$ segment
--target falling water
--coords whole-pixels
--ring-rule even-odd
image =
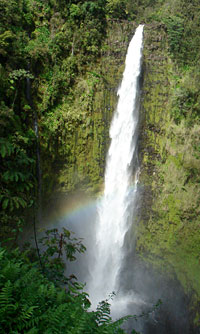
[[[122,82],[118,92],[119,99],[110,130],[111,142],[107,158],[105,176],[105,188],[103,197],[98,209],[96,244],[96,253],[91,275],[91,279],[88,283],[88,291],[93,305],[95,306],[100,301],[107,298],[109,294],[117,289],[117,278],[122,260],[124,238],[132,219],[132,209],[134,206],[134,198],[136,193],[138,178],[137,167],[136,170],[134,180],[132,179],[133,169],[137,164],[137,150],[139,102],[139,80],[141,67],[143,32],[143,27],[141,24],[137,29],[131,41],[127,52],[125,69]]]

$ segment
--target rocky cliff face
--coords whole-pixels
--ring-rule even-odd
[[[101,57],[96,64],[92,64],[87,70],[85,76],[77,78],[77,83],[74,88],[74,99],[68,106],[61,106],[61,112],[64,116],[66,120],[65,128],[62,131],[66,142],[61,144],[65,153],[65,161],[61,161],[57,163],[58,172],[57,189],[58,193],[72,192],[78,189],[92,193],[100,192],[103,181],[106,154],[109,142],[109,129],[111,118],[117,102],[117,89],[121,79],[124,66],[124,61],[129,40],[133,34],[136,27],[134,23],[130,22],[119,23],[114,21],[108,23],[107,36],[101,50]]]
[[[182,96],[189,84],[191,76],[190,72],[178,70],[174,58],[170,55],[169,38],[166,26],[161,23],[146,24],[144,31],[144,45],[143,78],[141,104],[141,132],[139,142],[139,148],[141,165],[140,186],[143,195],[140,221],[138,225],[136,248],[138,254],[162,273],[178,280],[191,300],[192,320],[198,327],[200,291],[199,280],[200,276],[199,255],[199,247],[200,241],[199,228],[200,224],[198,203],[200,199],[199,174],[199,152],[198,135],[200,128],[197,122],[190,122],[186,119],[176,121],[177,105],[183,107]],[[58,162],[58,180],[55,192],[60,196],[67,193],[71,193],[78,189],[94,194],[100,191],[102,186],[106,154],[109,142],[109,125],[117,100],[116,92],[121,79],[124,66],[124,61],[128,43],[136,27],[135,23],[129,22],[117,22],[113,21],[108,24],[108,34],[101,51],[101,57],[96,64],[90,66],[83,77],[78,78],[74,90],[74,99],[66,108],[62,107],[62,113],[65,113],[66,126],[63,130],[66,144],[61,144],[65,153],[65,161]]]
[[[154,267],[167,274],[178,279],[184,288],[185,293],[190,296],[193,312],[192,317],[196,326],[198,326],[199,314],[200,287],[199,282],[200,275],[199,254],[200,237],[199,226],[199,209],[200,191],[198,179],[199,167],[198,137],[199,127],[198,123],[189,122],[187,118],[177,122],[174,117],[177,100],[180,96],[180,88],[188,79],[188,73],[177,71],[176,64],[169,52],[167,31],[164,25],[158,24],[150,24],[145,27],[144,58],[144,79],[142,97],[142,119],[140,143],[141,167],[140,185],[143,189],[143,203],[141,211],[141,220],[138,226],[137,245],[137,251],[146,261],[150,261]]]

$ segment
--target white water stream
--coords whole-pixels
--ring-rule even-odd
[[[143,27],[141,24],[137,29],[131,41],[127,52],[125,69],[121,85],[118,91],[119,100],[112,122],[110,130],[110,134],[111,142],[107,158],[105,176],[105,188],[103,197],[98,209],[96,241],[96,252],[90,280],[87,287],[92,304],[95,307],[99,301],[106,299],[111,292],[117,290],[117,280],[123,257],[123,247],[125,235],[132,221],[134,206],[134,201],[136,196],[138,177],[138,172],[136,171],[134,179],[132,176],[133,166],[137,171],[137,149],[138,129],[139,107],[139,78],[141,70],[141,65],[143,41]]]

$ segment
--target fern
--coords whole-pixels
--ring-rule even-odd
[[[38,329],[33,327],[34,328],[32,328],[27,332],[25,333],[28,334],[38,334],[39,333]]]
[[[124,333],[120,326],[130,317],[125,317],[113,322],[110,315],[110,306],[107,300],[100,303],[96,311],[89,311],[90,302],[88,300],[88,295],[81,290],[82,286],[81,284],[68,285],[68,290],[62,288],[50,281],[38,271],[37,263],[30,263],[26,255],[20,254],[19,249],[9,253],[0,247],[0,267],[1,271],[0,276],[0,333],[3,334],[95,334],[120,334]]]
[[[0,261],[2,261],[5,253],[5,250],[4,249],[0,249]]]
[[[2,274],[6,279],[12,281],[10,282],[14,282],[17,277],[18,277],[21,270],[20,265],[21,267],[21,262],[16,263],[12,263],[9,261],[2,270]]]
[[[34,316],[34,310],[40,306],[33,306],[27,307],[27,306],[21,309],[19,316],[18,314],[18,320],[17,329],[21,331],[25,328],[30,328],[30,324],[32,326],[34,322],[35,325],[35,321],[31,321],[31,317],[32,319]]]
[[[3,159],[4,158],[7,156],[10,156],[14,151],[15,149],[13,145],[8,139],[0,138],[0,153]]]

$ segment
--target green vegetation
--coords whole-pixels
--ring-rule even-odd
[[[42,180],[42,206],[47,208],[53,195],[68,193],[79,189],[94,193],[101,190],[107,148],[109,141],[108,127],[116,102],[116,88],[120,81],[128,41],[138,23],[145,23],[144,46],[144,79],[142,103],[143,121],[141,139],[141,183],[145,184],[144,204],[141,221],[138,227],[137,249],[140,255],[159,269],[176,275],[188,296],[191,296],[191,307],[194,320],[198,326],[200,293],[199,279],[200,275],[199,263],[200,225],[199,217],[200,185],[199,175],[200,147],[199,137],[200,125],[200,92],[199,83],[200,27],[199,23],[200,11],[199,0],[156,0],[93,0],[89,1],[77,0],[0,0],[0,161],[0,197],[1,205],[0,222],[0,240],[11,247],[16,244],[17,238],[23,227],[32,221],[33,211],[37,211],[38,203],[37,147],[40,147]],[[5,266],[9,263],[20,284],[24,284],[22,274],[34,270],[36,265],[17,253],[12,253],[13,258],[5,251],[2,256]],[[24,327],[30,319],[40,317],[39,310],[34,303],[24,305],[24,312],[28,311],[27,322],[23,320]],[[86,300],[81,292],[73,293],[68,291],[62,293],[64,299],[68,298]],[[24,329],[13,327],[13,332],[35,333],[34,324]],[[21,316],[12,306],[4,306],[8,316],[13,312]],[[38,277],[38,290],[47,278],[40,273]],[[80,314],[85,314],[88,305],[79,303]],[[34,121],[38,120],[39,139],[35,132]],[[4,289],[9,279],[6,273],[1,288]],[[11,298],[15,298],[11,293],[16,286],[8,288]],[[92,313],[88,312],[85,319],[93,319]],[[17,277],[16,265],[22,271]],[[37,283],[32,276],[34,283],[37,290]],[[50,270],[55,277],[53,266]],[[49,306],[53,299],[49,296]],[[57,291],[62,288],[52,287]]]
[[[197,327],[200,313],[199,305],[200,295],[199,279],[200,275],[199,258],[200,233],[199,208],[200,195],[199,178],[199,163],[200,159],[199,142],[200,119],[199,98],[200,92],[198,83],[199,71],[199,52],[197,14],[200,8],[198,3],[194,1],[190,3],[175,1],[164,3],[154,11],[152,23],[145,28],[146,38],[144,53],[144,64],[145,68],[144,83],[143,113],[145,118],[142,128],[142,142],[141,147],[142,169],[141,180],[144,184],[146,190],[144,195],[145,203],[142,211],[142,218],[138,228],[137,250],[144,259],[151,262],[154,266],[168,274],[176,277],[181,283],[187,295],[191,296],[192,319]]]
[[[74,255],[77,251],[82,253],[85,249],[80,240],[72,238],[69,231],[65,229],[61,235],[55,228],[47,232],[42,241],[43,245],[46,246],[45,251],[40,256],[40,263],[38,262],[34,252],[26,251],[21,253],[17,248],[10,253],[1,247],[0,250],[0,267],[1,271],[0,282],[0,330],[2,334],[33,333],[37,334],[75,333],[101,333],[110,334],[115,333],[122,334],[125,332],[119,327],[131,317],[128,316],[113,322],[110,315],[110,305],[108,300],[100,302],[95,311],[89,310],[91,304],[86,293],[82,290],[83,286],[74,281],[74,277],[68,278],[64,277],[64,267],[63,256],[65,251],[67,259],[71,261],[75,259]],[[65,289],[61,284],[65,283]]]
[[[1,129],[0,152],[2,160],[1,167],[1,192],[0,196],[3,210],[1,214],[2,234],[9,232],[15,233],[25,221],[24,210],[32,206],[36,200],[37,194],[36,159],[36,144],[37,140],[34,130],[34,121],[37,116],[39,127],[41,153],[47,163],[42,165],[44,182],[44,190],[51,177],[46,175],[51,172],[48,167],[50,162],[51,168],[57,168],[54,164],[61,157],[65,159],[72,154],[69,144],[64,150],[67,128],[81,121],[82,114],[79,110],[75,111],[71,107],[74,96],[72,89],[78,75],[85,73],[87,64],[94,62],[100,52],[100,46],[105,33],[106,25],[103,1],[73,2],[68,3],[52,1],[32,1],[15,0],[9,2],[1,0],[0,5],[1,16],[0,25],[0,55],[1,63],[0,68],[1,78],[0,82],[1,104]],[[89,95],[93,94],[95,82],[92,82]],[[87,102],[85,107],[87,111],[91,103]],[[51,181],[55,184],[55,178]]]

